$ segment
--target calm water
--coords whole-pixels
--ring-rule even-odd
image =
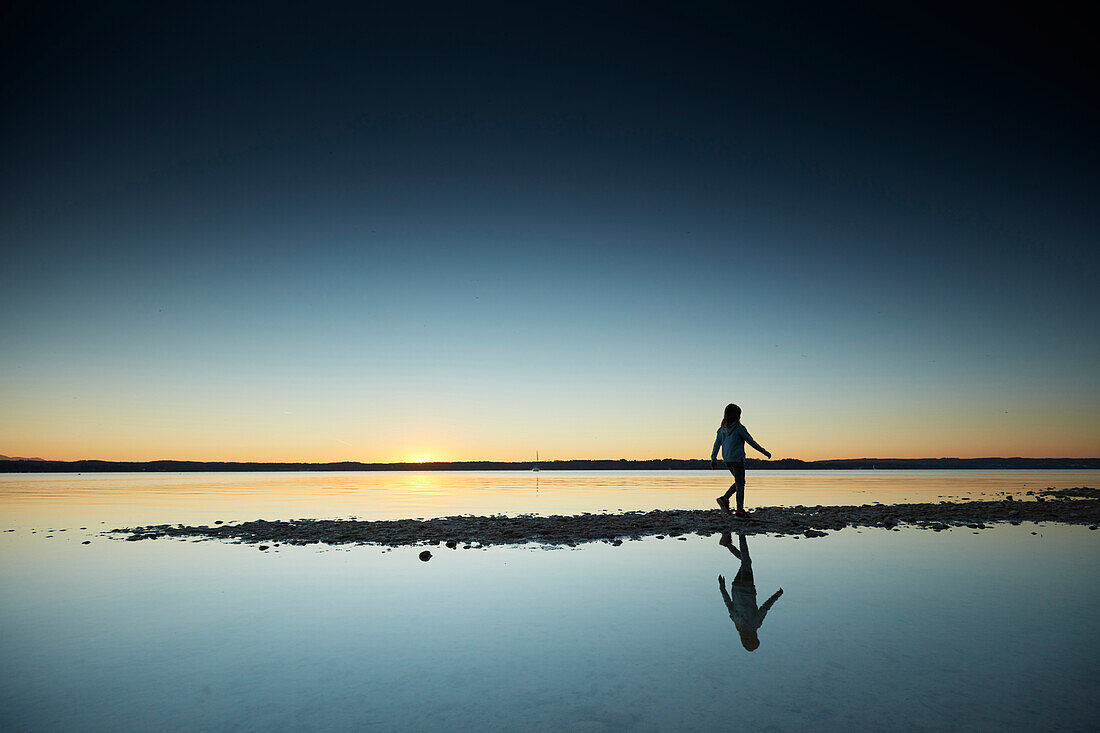
[[[743,565],[716,537],[585,545],[573,550],[435,550],[428,564],[408,549],[287,547],[261,552],[249,545],[174,541],[130,543],[100,539],[90,518],[113,525],[141,516],[163,521],[291,516],[396,516],[505,511],[558,511],[708,505],[721,475],[541,474],[537,491],[527,475],[406,475],[387,493],[384,475],[227,475],[4,477],[0,542],[0,730],[457,730],[928,729],[1092,730],[1100,708],[1096,682],[1100,647],[1100,532],[1058,525],[1002,526],[982,532],[844,530],[816,540],[748,537],[757,603],[784,589],[755,632],[760,646],[749,652],[717,585],[720,573],[729,587]],[[1034,486],[1098,485],[1095,475],[1027,474],[750,475],[751,485],[771,503],[862,502],[941,494],[974,496]],[[743,581],[733,593],[742,612],[751,592]]]
[[[714,500],[732,482],[727,471],[587,472],[354,472],[119,474],[0,474],[0,525],[45,528],[93,523],[208,523],[215,520],[288,519],[304,517],[385,519],[473,514],[515,513],[570,514],[583,512],[680,508],[713,508]],[[887,503],[969,497],[978,498],[1045,487],[1100,486],[1100,471],[749,471],[747,497],[748,506]]]

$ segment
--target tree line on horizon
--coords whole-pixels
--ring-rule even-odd
[[[449,470],[454,471],[494,470],[530,470],[536,465],[530,461],[395,462],[389,463],[352,461],[320,463],[296,462],[234,462],[161,460],[141,462],[93,460],[61,461],[0,457],[0,473],[164,472],[313,471]],[[833,459],[811,461],[789,458],[770,460],[746,458],[746,468],[756,470],[905,470],[1024,469],[1100,469],[1100,458],[1026,458],[1020,457],[954,458],[947,457],[911,459],[879,458]],[[539,461],[539,471],[588,470],[698,470],[710,468],[710,461],[703,459],[652,459],[634,460],[622,459],[582,459]]]

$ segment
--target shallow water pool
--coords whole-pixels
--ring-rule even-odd
[[[104,540],[90,531],[31,535],[28,528],[0,534],[0,659],[0,726],[7,730],[459,730],[930,729],[1091,729],[1100,709],[1097,690],[1100,534],[1084,527],[1022,524],[982,531],[844,530],[819,539],[747,537],[740,560],[715,537],[584,545],[570,551],[507,547],[479,550],[434,548],[429,563],[416,558],[421,549],[282,547],[262,552],[249,545],[163,540],[134,543]],[[728,594],[748,554],[757,604],[784,590],[747,638],[745,572],[732,611],[718,586],[721,574]]]

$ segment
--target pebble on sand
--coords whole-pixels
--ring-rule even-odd
[[[425,550],[419,553],[419,559],[424,562],[430,561],[432,555],[431,551]]]

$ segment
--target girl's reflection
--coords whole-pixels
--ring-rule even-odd
[[[750,652],[755,650],[760,644],[757,632],[761,626],[768,611],[783,593],[782,587],[766,601],[761,607],[757,608],[757,592],[754,584],[751,560],[748,549],[746,535],[738,532],[740,549],[734,549],[730,532],[724,532],[719,542],[740,560],[740,567],[727,592],[724,577],[719,575],[718,580],[724,602],[739,633],[744,648]]]

